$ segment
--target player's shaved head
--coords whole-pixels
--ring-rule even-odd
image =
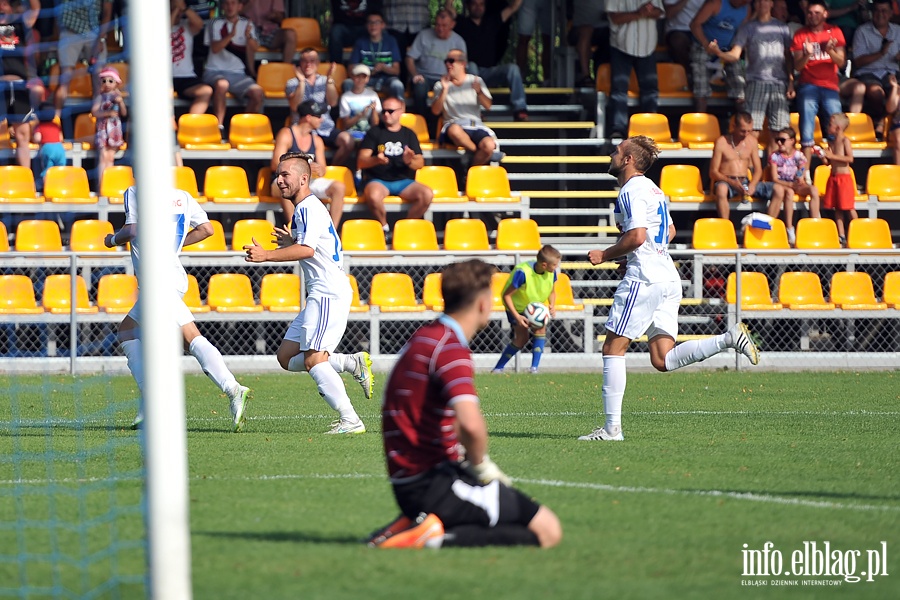
[[[473,259],[452,264],[443,271],[441,284],[446,313],[451,314],[464,310],[474,303],[477,297],[491,287],[491,278],[496,271],[495,267],[479,259]]]

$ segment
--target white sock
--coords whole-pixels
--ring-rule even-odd
[[[139,392],[143,398],[143,387],[144,379],[142,357],[142,348],[140,340],[133,339],[120,342],[120,346],[127,359],[127,365],[135,380],[139,389]]]
[[[730,331],[714,337],[698,340],[687,341],[677,345],[665,356],[666,371],[672,371],[706,359],[729,347],[730,343]]]
[[[227,393],[234,388],[237,382],[234,376],[227,367],[221,354],[204,336],[199,336],[193,339],[189,347],[190,352],[200,364],[204,372],[223,392]]]
[[[353,355],[347,354],[330,354],[328,361],[336,372],[339,373],[345,372],[354,373],[356,366],[356,362]]]
[[[316,365],[308,371],[316,383],[319,392],[330,406],[339,413],[342,420],[353,422],[358,422],[359,418],[351,403],[341,379],[327,361]]]
[[[607,432],[612,433],[621,429],[621,419],[622,405],[627,379],[624,356],[603,356],[603,374],[602,397],[606,419],[605,428]]]
[[[302,353],[293,357],[289,360],[288,367],[288,371],[293,372],[298,372],[302,373],[307,371],[305,364],[305,357]]]

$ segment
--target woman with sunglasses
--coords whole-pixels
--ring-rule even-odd
[[[796,240],[793,224],[794,196],[809,196],[810,217],[820,218],[818,191],[816,187],[806,183],[804,173],[809,165],[803,152],[796,148],[796,132],[791,128],[785,128],[774,135],[777,150],[769,158],[773,188],[772,196],[768,209],[768,216],[777,217],[784,204],[784,217],[789,243],[793,246]]]

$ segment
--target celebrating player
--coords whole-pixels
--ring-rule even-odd
[[[474,366],[467,342],[489,322],[492,307],[491,282],[494,267],[477,259],[450,265],[442,274],[442,288],[446,311],[437,320],[420,328],[408,341],[391,374],[385,389],[382,416],[384,449],[394,494],[402,513],[398,519],[369,538],[370,545],[384,548],[507,545],[537,545],[548,548],[559,543],[563,532],[554,512],[510,486],[510,481],[487,455],[487,432],[473,380]],[[460,444],[465,451],[468,467],[460,463]]]
[[[557,279],[556,270],[560,264],[561,252],[549,245],[544,245],[538,253],[535,261],[525,261],[515,266],[504,288],[502,298],[512,330],[513,339],[504,350],[492,373],[502,373],[505,366],[526,344],[531,332],[534,337],[530,373],[537,373],[546,341],[546,325],[533,331],[523,312],[530,302],[539,302],[548,306],[551,317],[555,317],[555,296],[554,285]]]
[[[239,432],[244,425],[246,408],[250,392],[249,388],[239,384],[226,365],[221,354],[199,331],[192,314],[182,299],[188,287],[187,275],[180,261],[176,258],[174,262],[177,300],[173,305],[174,319],[182,331],[185,349],[193,355],[209,377],[229,398],[234,431]],[[213,234],[213,229],[205,212],[191,195],[184,191],[172,189],[170,200],[174,218],[172,234],[176,245],[176,255],[186,246],[199,242]],[[127,364],[142,394],[144,381],[142,351],[139,335],[140,298],[136,302],[119,326],[118,333],[120,345],[127,359]],[[135,187],[131,186],[124,193],[125,225],[117,232],[106,236],[104,243],[110,248],[131,242],[131,257],[135,272],[140,275],[140,245],[137,235],[137,199]],[[142,405],[131,426],[135,430],[144,421]],[[195,229],[188,231],[188,224]]]
[[[685,342],[676,346],[678,311],[682,295],[681,279],[666,248],[675,233],[664,194],[644,173],[656,160],[659,151],[654,141],[645,136],[634,136],[625,140],[612,152],[609,173],[616,177],[620,187],[615,208],[616,221],[623,233],[616,243],[607,249],[589,251],[588,258],[593,265],[627,256],[626,274],[616,290],[606,326],[607,331],[603,349],[603,376],[602,395],[607,422],[579,440],[624,440],[621,425],[621,407],[626,384],[625,353],[632,341],[645,333],[649,340],[651,363],[659,371],[671,371],[706,359],[728,348],[732,348],[744,355],[755,365],[759,363],[759,352],[743,323],[737,323],[727,332],[710,338]]]
[[[352,292],[348,278],[343,269],[343,256],[341,243],[327,209],[309,190],[311,156],[306,154],[290,152],[281,156],[276,173],[276,183],[283,196],[294,203],[294,212],[290,231],[278,226],[274,232],[279,248],[267,252],[254,238],[252,244],[245,245],[246,261],[253,263],[299,261],[306,281],[307,305],[292,322],[276,354],[279,363],[284,370],[295,372],[308,372],[316,383],[320,394],[339,415],[327,434],[365,434],[365,427],[352,405],[340,377],[328,358],[340,342],[345,330],[352,300]],[[361,366],[368,371],[368,363]]]

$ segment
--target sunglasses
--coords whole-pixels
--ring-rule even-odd
[[[454,58],[448,58],[444,59],[444,64],[453,64],[457,62],[462,62],[458,59]]]
[[[116,83],[114,79],[110,78],[102,78],[101,80],[100,78],[100,83],[107,84],[111,84]]]
[[[793,138],[776,138],[776,142],[779,143],[786,143],[790,141],[792,141]]]
[[[401,110],[399,108],[395,108],[393,109],[383,109],[382,112],[389,115],[399,111]]]

